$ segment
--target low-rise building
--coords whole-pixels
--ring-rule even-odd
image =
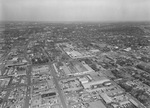
[[[95,72],[93,69],[84,62],[79,62],[75,63],[71,64],[72,63],[68,64],[63,63],[63,66],[60,66],[60,68],[58,68],[68,76],[71,75],[78,76],[76,75],[81,75],[89,73]],[[57,69],[56,71],[58,71]]]

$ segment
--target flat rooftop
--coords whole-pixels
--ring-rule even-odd
[[[88,104],[90,104],[89,108],[106,108],[106,107],[100,100],[98,101],[91,102]]]
[[[71,62],[68,64],[63,63],[63,66],[61,66],[63,70],[67,75],[70,74],[82,73],[86,72],[90,72],[95,71],[85,63],[77,62],[73,63],[75,62]]]

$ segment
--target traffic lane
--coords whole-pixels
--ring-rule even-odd
[[[55,71],[53,67],[54,66],[49,67],[52,69],[51,73],[53,77],[54,82],[56,86],[56,88],[60,97],[63,107],[64,108],[68,108],[68,106],[66,104],[66,98],[62,95],[62,91],[58,83],[56,76]]]
[[[27,87],[27,91],[25,101],[24,108],[29,108],[30,104],[29,102],[30,100],[30,87]]]

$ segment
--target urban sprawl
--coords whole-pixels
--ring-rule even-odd
[[[60,23],[32,22],[4,22],[0,27],[0,108],[150,108],[150,23],[111,23],[107,24],[103,23],[102,24],[90,23]]]

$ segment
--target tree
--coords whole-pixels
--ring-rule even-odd
[[[0,104],[2,104],[3,100],[4,99],[0,98]]]
[[[133,88],[132,87],[127,85],[128,84],[120,83],[122,84],[118,84],[124,89],[125,89],[126,92],[130,92]]]
[[[93,65],[92,63],[91,67],[93,70],[98,71],[99,71],[99,70],[94,63]]]

